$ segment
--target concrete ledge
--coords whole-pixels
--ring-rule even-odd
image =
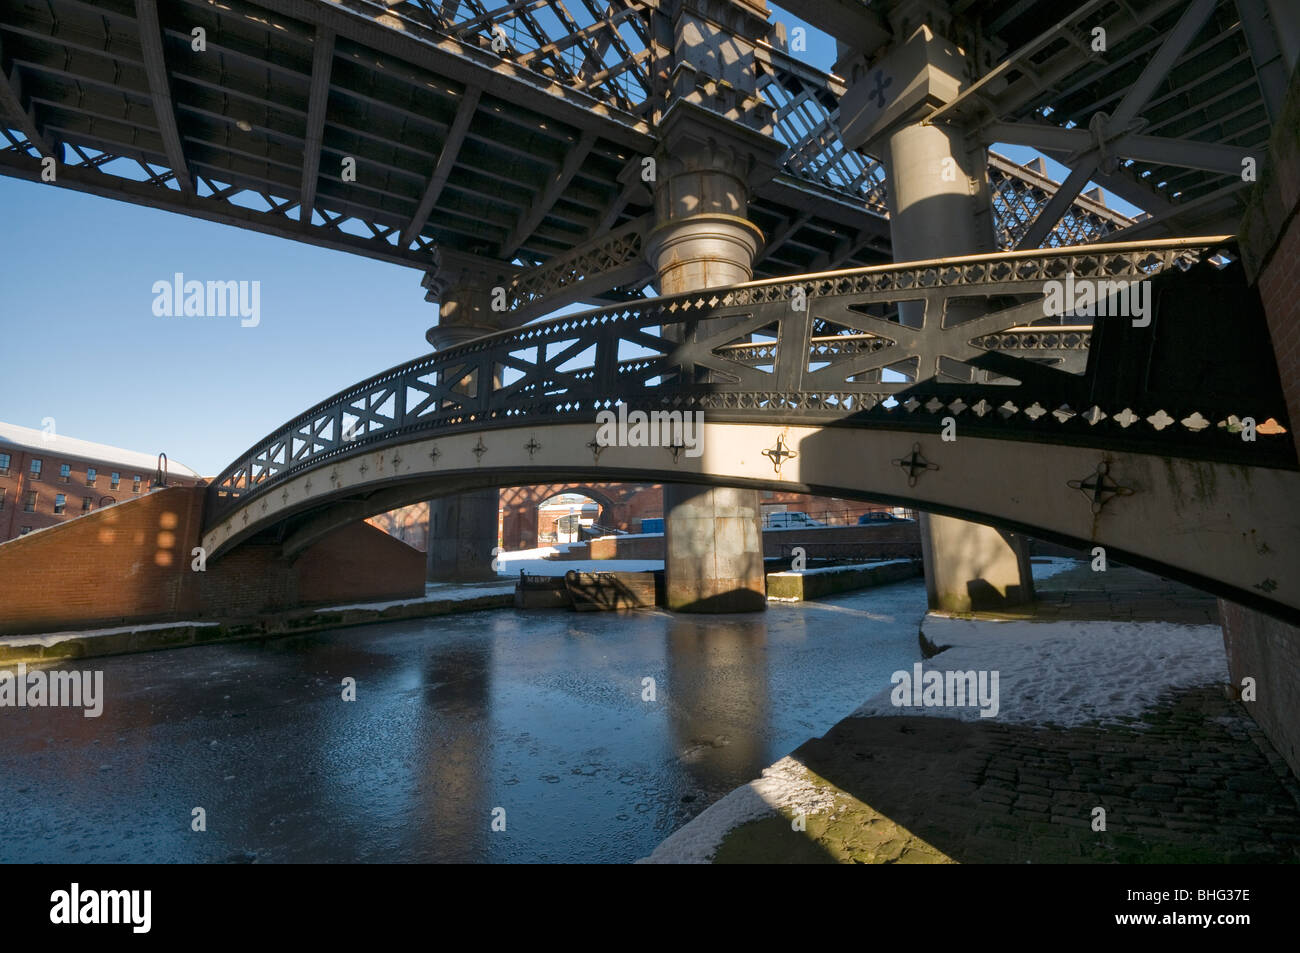
[[[784,601],[801,601],[842,592],[882,585],[921,576],[921,564],[919,560],[901,559],[872,565],[856,565],[810,570],[802,572],[787,571],[767,574],[767,596],[769,600]]]
[[[83,632],[62,632],[34,635],[0,637],[0,664],[34,663],[115,655],[207,644],[284,636],[368,624],[512,606],[513,594],[498,593],[465,599],[417,600],[378,608],[350,607],[301,610],[258,618],[132,626]]]
[[[583,572],[570,570],[563,578],[574,609],[581,611],[610,611],[624,609],[652,608],[664,604],[664,572]]]

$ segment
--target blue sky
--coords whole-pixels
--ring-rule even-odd
[[[47,185],[0,177],[0,207],[10,225],[0,235],[3,287],[0,302],[4,384],[0,391],[0,420],[37,429],[48,415],[66,435],[150,453],[161,452],[206,474],[215,474],[257,439],[316,402],[365,377],[430,351],[422,335],[436,321],[437,309],[423,300],[419,271]],[[175,271],[198,280],[244,280],[261,282],[261,321],[257,327],[241,327],[238,317],[155,317],[153,282],[170,281]]]
[[[0,330],[4,360],[0,420],[37,429],[50,416],[61,434],[149,453],[165,451],[170,458],[212,476],[274,427],[349,384],[430,351],[422,335],[436,321],[437,309],[424,301],[417,270],[37,183],[0,177],[0,207],[11,226],[0,232]],[[177,271],[188,279],[261,282],[261,321],[257,327],[241,327],[238,317],[158,317],[153,312],[155,281],[170,281]],[[809,62],[824,69],[834,61],[834,41],[809,27]],[[1020,163],[1037,153],[1016,147],[997,149]],[[776,9],[772,13],[790,29],[799,22]],[[1049,159],[1049,172],[1059,180],[1067,171]]]

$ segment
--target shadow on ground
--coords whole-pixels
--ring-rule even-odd
[[[1218,685],[1166,695],[1152,711],[1125,723],[1064,729],[962,721],[935,717],[849,718],[792,753],[810,772],[844,794],[835,812],[806,818],[806,832],[793,831],[790,817],[765,818],[732,830],[715,856],[715,862],[1012,863],[1216,863],[1300,861],[1300,786],[1239,703],[1228,701]],[[1093,831],[1093,808],[1105,809],[1106,830]]]

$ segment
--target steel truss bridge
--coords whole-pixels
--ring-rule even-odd
[[[640,176],[642,158],[654,153],[652,76],[657,54],[649,29],[656,3],[630,0],[519,0],[513,3],[290,0],[168,0],[16,0],[0,9],[0,173],[42,182],[41,156],[58,160],[53,184],[427,270],[438,243],[529,268],[518,277],[514,320],[520,323],[577,300],[596,302],[636,297],[650,275],[639,241],[652,217],[650,194]],[[845,84],[784,50],[778,30],[759,50],[758,84],[776,138],[787,147],[777,174],[758,188],[748,214],[767,236],[754,265],[759,279],[890,261],[882,166],[874,158],[843,147],[837,134],[838,101]],[[1057,185],[1042,175],[994,155],[988,169],[1000,240],[1009,249],[1050,199]],[[1077,245],[1134,225],[1132,220],[1088,197],[1076,196],[1054,232],[1053,244]],[[356,181],[344,180],[343,160],[355,160]],[[204,30],[206,50],[193,50],[193,30]],[[1144,192],[1148,207],[1168,205],[1153,192]]]
[[[676,80],[657,0],[12,0],[0,8],[0,175],[48,183],[409,266],[431,274],[439,246],[477,255],[507,276],[514,329],[415,360],[339,393],[257,442],[211,485],[204,544],[215,558],[248,539],[273,540],[291,555],[343,522],[445,492],[539,480],[665,480],[870,496],[1072,542],[1102,544],[1119,556],[1296,622],[1300,615],[1296,458],[1263,316],[1231,243],[1246,198],[1241,159],[1262,158],[1289,80],[1262,4],[1237,0],[1085,0],[1064,11],[1054,0],[956,0],[948,5],[980,76],[923,120],[977,130],[979,143],[1031,145],[1072,168],[1064,184],[991,154],[983,188],[1001,254],[891,265],[885,170],[874,157],[844,146],[843,101],[864,67],[850,58],[824,74],[800,59],[780,23],[753,43],[753,96],[744,117],[784,148],[772,173],[755,184],[746,213],[763,232],[751,284],[647,300],[644,239],[655,212],[639,168],[657,147],[656,123]],[[1124,318],[1044,317],[1044,285],[1069,273],[1094,280],[1149,280],[1157,296],[1151,326]],[[703,412],[707,451],[594,445],[595,413],[622,401],[643,410]],[[890,25],[857,0],[785,0],[790,12],[867,53],[889,45]],[[1079,193],[1092,180],[1150,214],[1136,222]],[[609,306],[547,323],[525,323],[576,300]],[[704,74],[689,95],[723,101],[736,92]],[[899,303],[924,302],[923,324],[900,319]],[[1099,26],[1109,38],[1104,57],[1085,39]],[[945,417],[956,423],[957,440],[942,439]]]

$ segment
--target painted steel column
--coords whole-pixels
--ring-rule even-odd
[[[710,151],[707,143],[682,138],[674,140],[673,153],[662,156],[655,196],[658,223],[646,242],[650,260],[658,272],[660,293],[665,295],[735,284],[752,279],[752,260],[762,238],[760,230],[745,218],[749,190],[734,165],[743,159],[743,152]],[[665,596],[669,610],[693,612],[752,612],[766,609],[766,586],[762,551],[760,494],[754,490],[670,484],[664,486],[665,544]]]
[[[493,549],[498,543],[499,490],[495,487],[429,500],[426,564],[428,581],[470,581],[495,579],[497,574],[491,567]],[[434,270],[424,281],[431,298],[439,302],[439,324],[426,331],[426,340],[437,350],[453,347],[499,330],[492,321],[489,302],[492,285],[500,276],[483,271],[479,263],[446,249],[439,249]],[[480,386],[490,386],[492,382],[480,382]]]
[[[656,224],[646,239],[647,258],[657,271],[660,294],[672,294],[735,284],[752,279],[752,264],[763,234],[747,217],[750,188],[774,174],[784,149],[773,137],[772,110],[757,92],[758,71],[757,44],[768,35],[767,10],[763,0],[666,0],[652,19],[660,103],[653,116],[659,137],[654,185]],[[668,484],[664,486],[666,600],[668,609],[686,612],[752,612],[766,609],[766,585],[762,551],[760,495],[757,491]],[[696,333],[715,331],[720,324],[711,322]]]
[[[964,53],[935,32],[947,26],[948,10],[927,0],[904,0],[893,7],[890,18],[899,41],[891,50],[878,53],[849,96],[850,137],[870,140],[885,165],[893,253],[897,262],[996,251],[986,173],[987,153],[965,130],[949,125],[923,125],[918,121],[930,107],[956,93],[965,78]],[[1023,538],[980,524],[922,513],[921,532],[930,609],[958,611],[1014,605],[1033,600],[1032,580]],[[950,325],[963,319],[960,307],[949,307],[947,316],[925,315],[923,302],[902,303],[899,320],[910,327],[933,326],[944,319]],[[917,375],[922,381],[942,372],[942,368],[918,367]],[[947,370],[968,374],[957,365]]]
[[[978,218],[980,190],[974,184],[983,174],[984,150],[970,147],[961,131],[948,126],[910,124],[900,127],[887,138],[883,157],[886,167],[892,243],[896,261],[995,251],[992,232],[980,226],[990,220]],[[1033,600],[1032,576],[1023,537],[960,519],[922,513],[920,525],[929,608],[960,612],[1022,604]],[[922,319],[920,302],[902,313],[905,324],[919,325]],[[949,321],[962,316],[950,308]]]

